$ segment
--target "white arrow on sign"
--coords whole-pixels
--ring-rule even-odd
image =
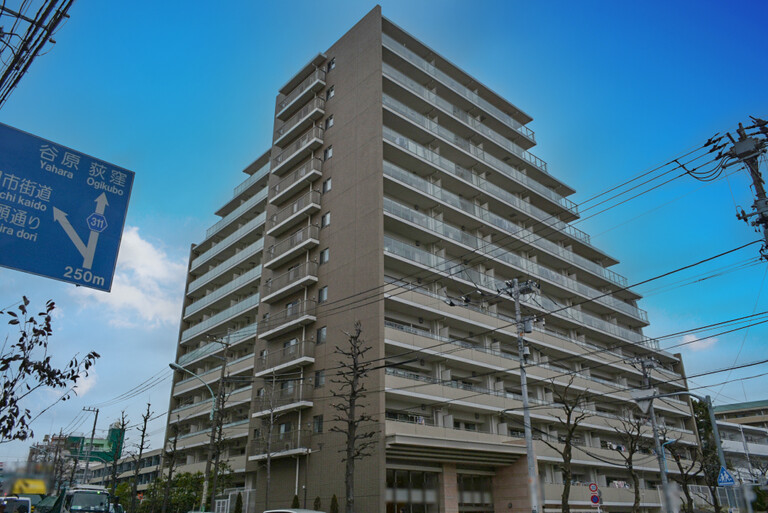
[[[90,232],[87,247],[83,242],[68,220],[68,214],[53,206],[53,211],[54,221],[60,224],[83,258],[83,269],[91,269],[99,236],[99,232],[92,230]],[[103,215],[108,202],[104,192],[95,200],[96,206],[95,213]]]

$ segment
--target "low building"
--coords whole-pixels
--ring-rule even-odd
[[[155,480],[159,474],[161,466],[162,449],[155,449],[144,453],[141,458],[139,465],[140,465],[138,486],[139,491],[146,490]],[[101,462],[90,466],[88,482],[95,485],[111,486],[111,479],[112,467],[111,463],[105,463]],[[130,482],[133,478],[135,470],[135,455],[119,458],[117,466],[117,483]]]
[[[742,482],[756,482],[763,483],[768,477],[768,429],[730,422],[718,421],[718,425],[723,449],[727,464],[732,470],[735,480]]]
[[[758,401],[754,401],[737,403],[715,406],[714,409],[716,419],[736,424],[765,428],[768,428],[768,400],[762,400]]]

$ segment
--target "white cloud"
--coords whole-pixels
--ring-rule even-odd
[[[89,370],[88,375],[81,374],[78,379],[74,389],[77,395],[81,397],[88,393],[97,384],[98,378],[97,374],[91,370]]]
[[[83,307],[106,307],[109,325],[120,327],[134,327],[139,326],[151,328],[178,323],[184,288],[186,269],[185,260],[173,260],[160,248],[140,236],[138,227],[126,227],[124,231],[111,293],[107,293],[81,287],[71,292]]]
[[[687,345],[683,346],[693,351],[700,351],[705,350],[710,348],[717,342],[718,338],[712,338],[698,339],[695,335],[687,334],[682,337],[682,342]]]

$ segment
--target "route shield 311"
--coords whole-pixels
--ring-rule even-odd
[[[134,177],[133,172],[55,143],[21,131],[0,123],[0,266],[11,268],[104,291],[110,291]]]

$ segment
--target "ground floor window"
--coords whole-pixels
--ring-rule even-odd
[[[464,474],[458,474],[459,508],[459,513],[493,513],[494,507],[492,493],[492,476]]]
[[[429,472],[394,469],[386,469],[386,513],[438,513],[438,484],[439,474],[435,472]]]

